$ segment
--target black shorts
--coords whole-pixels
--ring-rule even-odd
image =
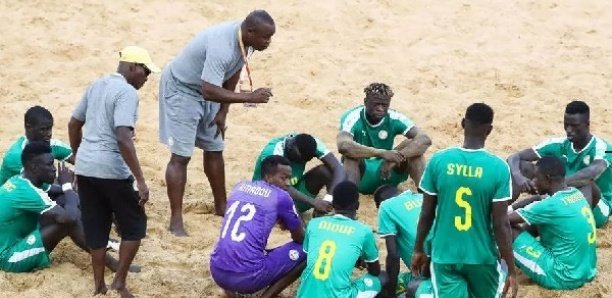
[[[112,223],[112,215],[115,215],[116,223],[119,227],[122,240],[133,241],[140,240],[146,236],[147,218],[143,207],[139,206],[139,197],[137,192],[133,188],[133,178],[121,180],[115,179],[104,179],[89,177],[78,175],[78,190],[80,198],[82,217],[86,241],[87,245],[92,249],[97,249],[106,247],[109,239],[109,235]]]

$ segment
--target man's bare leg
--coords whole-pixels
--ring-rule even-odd
[[[283,277],[279,280],[273,284],[263,293],[262,292],[261,298],[275,297],[279,294],[296,280],[297,280],[306,266],[306,260],[298,265]]]
[[[122,298],[133,297],[133,295],[127,290],[126,285],[126,281],[128,270],[139,248],[141,240],[131,241],[122,240],[121,242],[119,256],[119,266],[113,281],[111,285],[111,289],[115,290],[120,294]]]
[[[362,174],[361,171],[361,164],[364,160],[360,160],[348,158],[345,157],[343,160],[343,165],[345,169],[347,178],[347,180],[352,182],[358,185],[361,179]]]
[[[418,187],[422,177],[426,163],[424,156],[416,156],[418,157],[409,158],[407,161],[407,170],[410,177],[414,182],[417,187]]]
[[[204,171],[209,181],[213,193],[215,208],[215,215],[220,216],[224,216],[226,207],[226,201],[225,174],[223,152],[221,151],[204,151],[204,162],[203,160]]]
[[[169,229],[171,233],[177,236],[188,236],[184,228],[182,213],[182,207],[187,175],[187,167],[191,157],[184,157],[172,153],[171,158],[167,166],[165,176],[167,187],[167,193],[170,203],[171,212]]]

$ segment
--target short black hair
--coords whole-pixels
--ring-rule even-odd
[[[358,189],[356,184],[350,181],[343,181],[336,185],[333,191],[333,199],[332,204],[335,210],[349,210],[355,208],[358,202],[359,198],[359,194]]]
[[[296,145],[303,159],[309,160],[314,157],[315,157],[316,153],[317,144],[315,138],[308,134],[299,134],[294,137]]]
[[[566,105],[565,112],[567,114],[573,115],[578,114],[582,114],[588,117],[587,118],[591,117],[590,116],[590,109],[588,105],[583,101],[578,100],[574,100]]]
[[[386,184],[377,188],[373,194],[376,206],[378,209],[382,202],[392,197],[396,196],[398,192],[398,188],[396,186],[388,184]]]
[[[371,97],[383,98],[388,99],[390,100],[394,95],[393,91],[392,91],[391,87],[383,83],[375,83],[377,82],[369,84],[365,89],[364,87],[364,92],[366,96],[366,98]]]
[[[271,25],[275,25],[275,23],[272,17],[267,11],[263,10],[255,10],[251,12],[250,12],[245,19],[244,22],[247,27],[254,27],[262,23]]]
[[[536,162],[536,171],[538,171],[542,174],[551,178],[555,180],[563,179],[566,173],[565,166],[562,160],[555,156],[544,156]]]
[[[277,171],[278,165],[283,165],[290,166],[291,164],[289,160],[286,157],[278,155],[272,155],[267,157],[262,161],[261,168],[261,177],[259,178],[263,179],[267,174],[273,174]]]
[[[468,107],[466,111],[465,118],[466,119],[473,123],[480,124],[492,124],[494,116],[493,109],[488,105],[484,103],[473,103]]]
[[[24,148],[22,152],[21,159],[22,164],[24,168],[28,167],[34,158],[44,154],[51,154],[51,148],[48,142],[42,141],[32,141],[27,144]]]
[[[53,121],[53,117],[50,111],[43,107],[38,105],[32,107],[27,110],[24,116],[24,123],[27,124],[34,125],[38,124],[41,120],[49,120]]]

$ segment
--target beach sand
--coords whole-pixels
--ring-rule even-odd
[[[252,9],[265,7],[276,20],[277,32],[269,50],[256,53],[250,63],[255,87],[271,87],[275,95],[270,102],[253,109],[234,104],[229,114],[225,156],[228,189],[237,182],[251,177],[255,158],[268,139],[290,131],[303,131],[320,137],[333,152],[341,112],[362,102],[364,88],[369,82],[387,82],[395,91],[392,107],[406,114],[434,140],[427,157],[437,149],[461,143],[461,116],[467,106],[476,101],[484,101],[496,109],[494,128],[486,147],[504,158],[515,151],[532,146],[546,138],[564,135],[562,121],[564,105],[572,99],[585,99],[592,108],[591,127],[594,134],[608,139],[612,138],[612,128],[610,115],[612,32],[611,3],[607,1],[473,1],[392,1],[388,0],[324,1],[260,1],[257,7],[250,1],[165,1],[158,0],[113,2],[87,1],[26,1],[1,1],[0,6],[5,16],[0,28],[3,36],[0,45],[0,96],[3,124],[0,128],[0,153],[4,153],[8,147],[23,131],[23,112],[33,104],[45,105],[55,116],[54,136],[67,142],[67,124],[71,113],[89,82],[116,69],[118,50],[127,45],[136,44],[147,48],[158,65],[165,66],[197,32],[215,23],[244,17]],[[209,256],[219,232],[220,218],[211,215],[212,197],[210,188],[202,170],[202,153],[196,150],[189,168],[185,204],[185,222],[190,238],[175,238],[167,230],[169,210],[164,181],[164,171],[170,152],[158,142],[158,75],[152,75],[140,92],[139,120],[136,129],[138,154],[151,190],[151,199],[148,205],[148,235],[134,261],[144,267],[142,273],[129,275],[128,286],[139,297],[204,297],[220,295],[209,273]],[[0,273],[0,293],[6,297],[86,297],[92,293],[93,285],[89,257],[66,239],[52,254],[52,267],[30,274]],[[609,227],[598,231],[598,275],[593,282],[576,291],[560,292],[543,290],[521,276],[519,297],[612,297],[612,232]],[[363,197],[359,217],[375,227],[376,209],[370,197]],[[269,241],[270,247],[286,242],[290,236],[276,231]],[[292,296],[295,284],[282,295]],[[107,271],[107,284],[113,276]],[[414,187],[410,182],[401,187]]]

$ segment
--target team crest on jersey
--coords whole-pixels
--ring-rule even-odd
[[[16,187],[11,181],[7,181],[2,187],[8,191],[9,192],[13,191]]]
[[[588,155],[584,157],[583,162],[585,165],[589,165],[590,163],[590,156]]]
[[[293,261],[295,261],[299,259],[299,254],[297,250],[293,250],[293,249],[289,251],[289,258]]]
[[[365,279],[364,277],[364,284],[368,287],[372,287],[373,285],[373,280],[370,278],[366,277]]]
[[[380,132],[379,130],[378,137],[383,140],[387,138],[388,136],[388,132],[385,130],[381,130]]]
[[[27,239],[26,241],[28,245],[32,245],[34,244],[36,239],[34,235],[30,235]]]

